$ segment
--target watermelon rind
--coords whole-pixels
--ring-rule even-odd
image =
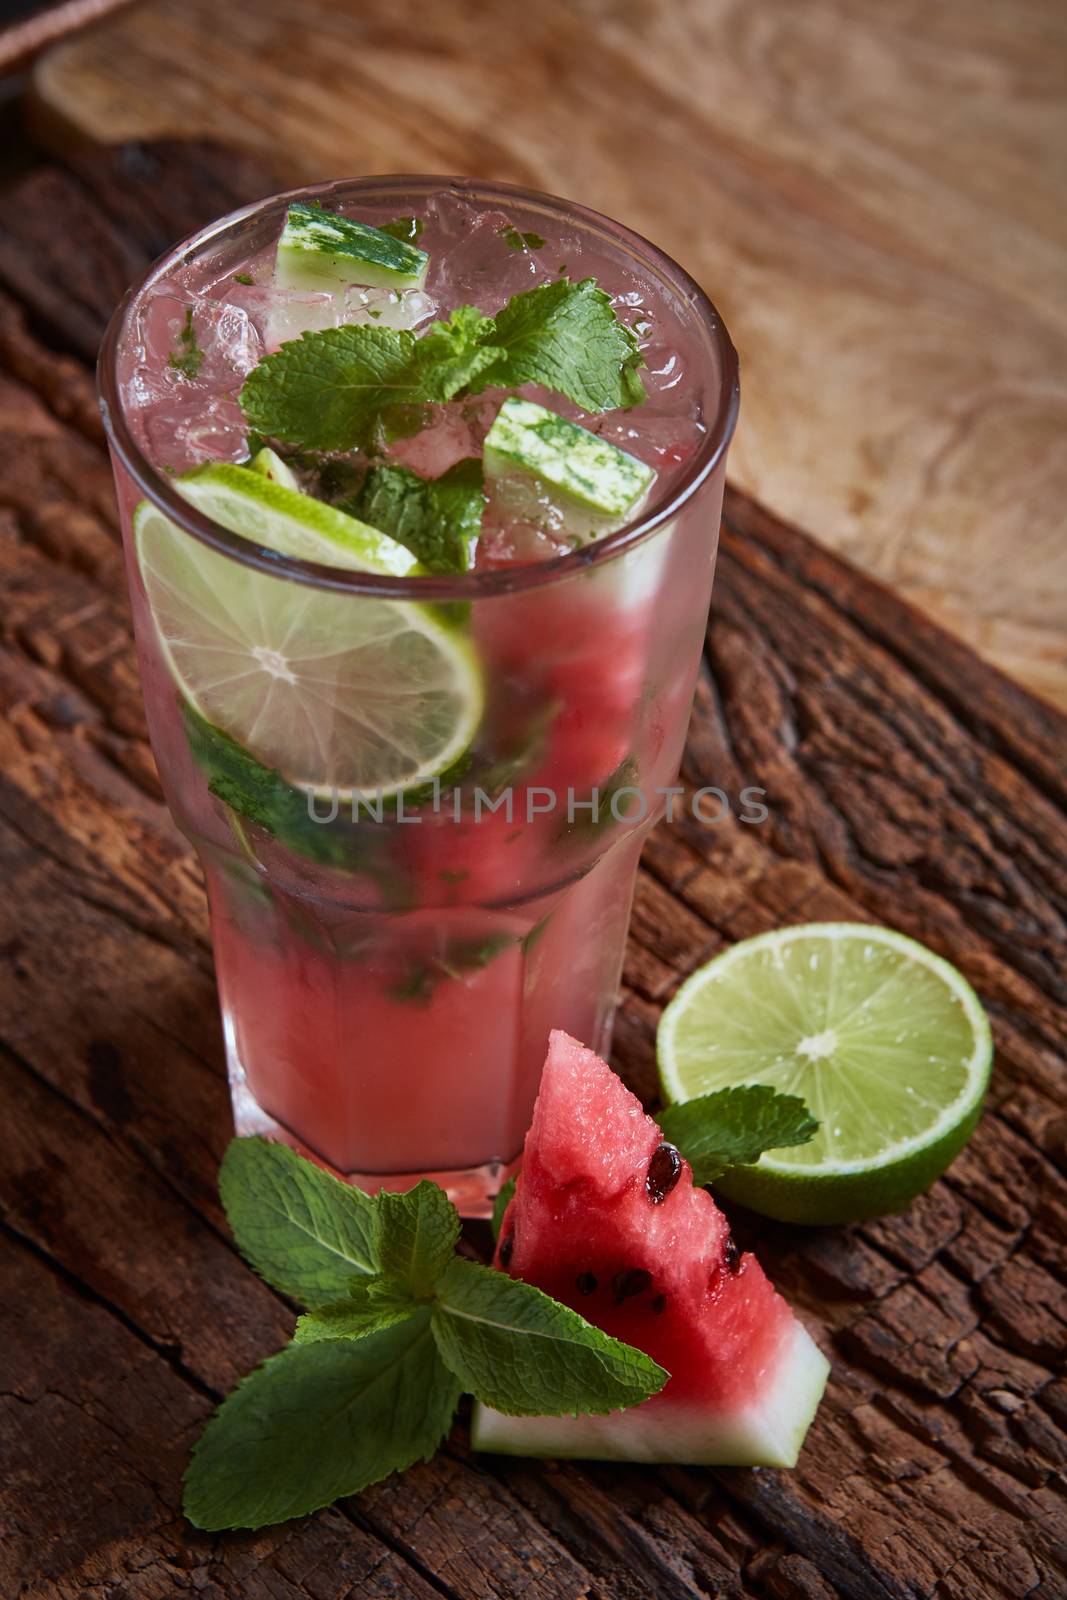
[[[749,1406],[728,1413],[707,1411],[689,1401],[672,1406],[666,1396],[608,1416],[510,1417],[476,1401],[472,1417],[471,1440],[475,1450],[515,1456],[629,1461],[651,1463],[790,1468],[796,1465],[799,1452],[824,1390],[830,1369],[827,1359],[799,1321],[789,1327],[779,1351],[775,1372]]]

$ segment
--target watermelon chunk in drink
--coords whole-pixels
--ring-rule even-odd
[[[508,1454],[793,1467],[825,1386],[829,1363],[751,1254],[737,1252],[727,1221],[707,1192],[694,1186],[691,1169],[607,1064],[568,1035],[554,1031],[516,1190],[503,1219],[495,1264],[568,1305],[610,1334],[643,1350],[672,1374],[663,1391],[637,1407],[605,1416],[513,1417],[476,1405],[472,1436],[476,1448]]]

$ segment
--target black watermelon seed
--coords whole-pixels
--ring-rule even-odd
[[[741,1254],[731,1234],[728,1234],[724,1249],[724,1264],[732,1274],[736,1274],[740,1268]]]
[[[667,1301],[667,1297],[663,1292],[654,1297],[651,1303],[651,1308],[654,1314],[659,1315],[665,1311]]]
[[[630,1269],[617,1272],[612,1281],[612,1288],[617,1304],[643,1292],[651,1285],[651,1275],[646,1269]]]
[[[680,1177],[682,1169],[682,1159],[676,1147],[667,1141],[662,1141],[657,1147],[650,1160],[645,1182],[646,1193],[653,1204],[661,1204],[674,1188]]]
[[[580,1293],[584,1295],[588,1295],[594,1292],[598,1286],[598,1281],[595,1275],[587,1271],[578,1275],[576,1282],[577,1287]]]
[[[509,1234],[507,1238],[502,1241],[499,1250],[499,1257],[501,1266],[506,1268],[510,1261],[513,1252],[514,1244],[514,1234]]]

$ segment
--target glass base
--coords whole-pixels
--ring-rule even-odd
[[[495,1198],[500,1188],[519,1167],[519,1154],[510,1159],[495,1158],[475,1167],[445,1171],[428,1170],[402,1173],[343,1172],[262,1108],[251,1094],[243,1070],[239,1067],[230,1073],[230,1087],[236,1133],[240,1136],[262,1136],[285,1144],[343,1181],[374,1194],[382,1188],[394,1191],[406,1191],[425,1178],[444,1189],[463,1218],[489,1219]]]

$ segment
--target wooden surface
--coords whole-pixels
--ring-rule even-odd
[[[262,173],[207,152],[137,149],[71,173],[38,170],[0,203],[0,541],[6,599],[0,618],[0,995],[2,1010],[0,1529],[0,1595],[13,1600],[735,1600],[1061,1600],[1067,1589],[1062,1471],[1067,1461],[1064,1132],[1067,1025],[1067,833],[1063,722],[896,597],[736,492],[729,497],[707,658],[686,759],[688,782],[768,789],[767,824],[660,828],[648,846],[640,878],[614,1059],[630,1083],[651,1095],[655,1019],[680,977],[727,941],[783,922],[843,916],[888,920],[956,961],[980,990],[992,1016],[998,1056],[989,1111],[950,1174],[903,1216],[851,1229],[795,1230],[732,1211],[734,1224],[832,1356],[832,1384],[795,1472],[580,1466],[471,1456],[462,1420],[440,1457],[325,1514],[257,1536],[203,1537],[181,1522],[178,1484],[189,1448],[218,1395],[287,1336],[293,1314],[235,1255],[214,1188],[230,1122],[200,875],[162,806],[144,733],[108,469],[86,360],[121,284],[170,238],[260,187]]]
[[[44,49],[106,15],[131,0],[57,0],[43,9],[35,5],[27,15],[20,6],[17,21],[7,22],[5,11],[0,8],[0,77],[23,70]]]
[[[1025,684],[1067,707],[1067,159],[1067,9],[1057,0],[806,0],[436,0],[230,0],[221,22],[216,0],[151,0],[41,59],[34,78],[34,123],[62,153],[78,135],[106,142],[164,134],[213,135],[261,148],[295,180],[382,171],[446,171],[527,183],[592,204],[652,237],[696,273],[724,312],[742,356],[744,403],[730,468],[736,484],[911,597]]]

